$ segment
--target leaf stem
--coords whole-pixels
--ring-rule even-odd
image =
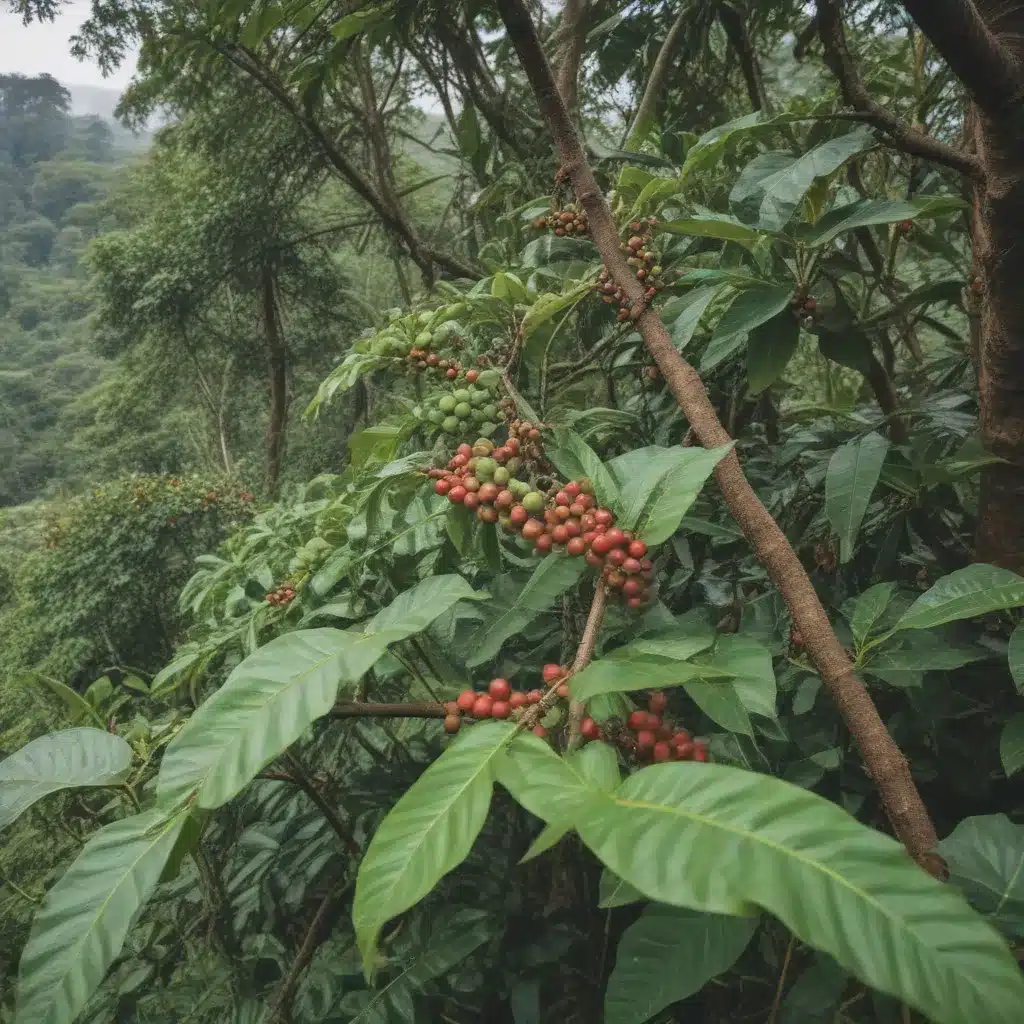
[[[771,1010],[767,1024],[775,1024],[781,1006],[785,984],[795,945],[796,939],[795,935],[791,934],[788,943]]]

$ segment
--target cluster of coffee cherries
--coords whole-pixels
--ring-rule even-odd
[[[512,515],[515,508],[543,510],[546,497],[529,483],[514,476],[524,464],[520,454],[523,442],[513,435],[503,445],[497,446],[487,438],[481,438],[473,445],[462,443],[445,469],[428,469],[428,476],[435,480],[434,489],[438,495],[447,496],[450,501],[476,512],[480,521],[507,527],[523,514]]]
[[[569,236],[586,236],[589,232],[589,225],[586,213],[575,203],[569,203],[560,210],[545,216],[539,216],[534,222],[534,227],[539,230],[550,230],[558,237]]]
[[[447,390],[441,389],[426,399],[419,411],[426,420],[440,429],[444,433],[454,437],[479,434],[485,438],[497,430],[500,422],[504,421],[506,415],[495,401],[491,388],[496,384],[496,371],[485,371],[469,370],[466,374],[465,386]]]
[[[637,757],[641,762],[694,761],[708,761],[709,754],[706,742],[694,739],[687,730],[673,726],[666,718],[667,698],[663,691],[654,691],[649,696],[648,711],[638,710],[631,713],[626,723],[627,731],[620,733],[618,737],[619,744]]]
[[[408,353],[407,360],[413,372],[426,372],[435,371],[450,380],[456,379],[462,371],[463,367],[457,360],[441,358],[437,353],[429,352],[425,349],[414,347]],[[478,371],[467,371],[467,381],[470,373],[476,374]]]
[[[791,310],[805,327],[811,327],[816,320],[820,320],[823,315],[814,297],[808,294],[807,285],[800,285],[791,297],[790,304]]]
[[[537,688],[526,691],[513,689],[508,680],[499,677],[491,680],[485,693],[468,688],[461,692],[457,700],[445,703],[444,729],[452,734],[459,730],[463,716],[477,720],[519,718],[524,708],[540,703],[546,690]],[[557,664],[548,664],[543,667],[542,678],[546,689],[556,688],[558,697],[567,698],[569,694],[568,684],[565,680],[569,670]],[[532,730],[540,739],[547,737],[547,729],[538,723]]]
[[[264,598],[266,602],[272,605],[287,605],[295,598],[296,594],[294,587],[290,584],[281,584],[273,590],[267,593]]]
[[[645,221],[634,221],[629,224],[630,236],[620,247],[627,255],[627,264],[635,270],[635,278],[645,287],[645,300],[649,302],[664,285],[662,278],[663,269],[658,262],[659,255],[651,247],[652,231],[660,222],[652,216]],[[604,302],[619,305],[617,318],[622,323],[629,318],[632,304],[621,288],[613,281],[608,270],[603,269],[593,287],[601,296]]]

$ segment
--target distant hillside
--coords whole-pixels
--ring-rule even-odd
[[[121,94],[121,90],[111,87],[80,85],[62,83],[71,95],[71,112],[73,116],[98,116],[108,120],[114,120],[114,112]]]

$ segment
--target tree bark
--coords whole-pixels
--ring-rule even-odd
[[[639,149],[654,122],[658,100],[668,80],[678,50],[682,43],[685,28],[688,18],[692,16],[688,8],[684,8],[670,27],[656,58],[632,123],[623,146],[624,150],[632,152]]]
[[[741,14],[731,3],[720,2],[717,7],[717,15],[731,47],[735,52],[739,61],[751,106],[755,110],[764,110],[766,114],[770,114],[770,106],[764,87],[759,60],[751,42]]]
[[[883,723],[863,683],[858,678],[796,553],[745,477],[734,450],[719,463],[715,476],[731,512],[783,597],[818,672],[832,694],[859,749],[896,832],[910,854],[928,871],[941,872],[942,862],[932,851],[937,842],[934,827],[913,781],[908,764]],[[578,199],[588,214],[592,236],[613,279],[632,303],[634,319],[645,342],[702,445],[711,449],[731,441],[717,417],[698,374],[677,351],[656,310],[645,305],[643,287],[637,282],[620,249],[620,237],[606,201],[595,180],[572,121],[563,104],[523,0],[498,0],[497,6],[555,142],[562,165],[561,175],[570,179]]]
[[[287,351],[281,333],[276,294],[276,281],[273,265],[266,263],[262,272],[262,313],[269,377],[270,399],[270,415],[264,438],[265,458],[265,476],[268,493],[276,494],[279,482],[285,441],[288,400],[287,393]]]
[[[567,108],[574,117],[577,113],[579,102],[578,78],[586,40],[588,0],[565,0],[560,23],[557,31],[559,44],[555,61],[556,69],[556,81]]]

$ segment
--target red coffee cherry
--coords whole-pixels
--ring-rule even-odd
[[[702,741],[695,741],[692,759],[699,762],[706,762],[709,758],[709,752],[706,742]]]
[[[469,493],[465,487],[461,485],[456,485],[450,489],[447,496],[452,503],[457,504],[462,504]]]
[[[594,513],[596,524],[607,526],[612,526],[614,522],[614,516],[609,509],[599,508]]]
[[[641,710],[636,710],[630,714],[627,723],[629,728],[634,731],[640,731],[646,729],[647,717],[647,713]]]
[[[527,695],[521,691],[514,691],[510,694],[509,701],[510,708],[514,710],[527,705],[528,701]]]
[[[436,494],[443,496],[447,494],[451,488],[451,483],[446,479],[437,479],[434,485],[434,489]]]
[[[587,564],[594,568],[602,568],[604,563],[602,557],[595,554],[591,551],[587,551],[585,558]]]
[[[470,689],[461,692],[456,702],[460,710],[467,712],[471,712],[478,696],[476,692]]]
[[[511,687],[508,681],[500,677],[492,680],[489,685],[488,690],[489,695],[496,701],[507,701],[511,692]]]
[[[473,717],[481,719],[490,717],[494,701],[489,695],[484,694],[477,697],[472,710]]]
[[[527,702],[532,705],[540,702],[543,697],[542,691],[538,689],[529,690],[526,695]]]
[[[653,757],[656,762],[665,762],[672,759],[672,750],[670,746],[667,742],[662,741],[655,744],[653,750]]]
[[[695,745],[691,742],[680,743],[675,745],[675,759],[680,761],[693,759]]]
[[[572,537],[567,544],[567,553],[572,556],[579,556],[584,554],[586,550],[586,543],[582,537]]]
[[[607,534],[605,535],[613,547],[619,547],[625,544],[627,540],[626,536],[622,530],[615,528],[613,528],[608,530]]]
[[[623,571],[631,575],[635,575],[641,573],[641,563],[636,559],[627,556],[621,563]]]
[[[591,550],[597,555],[606,555],[610,553],[614,546],[607,533],[596,536],[591,543]]]
[[[545,526],[540,520],[534,519],[529,519],[523,524],[522,535],[526,540],[536,540],[542,536],[545,532]]]
[[[634,540],[629,543],[628,553],[630,557],[637,559],[643,559],[647,553],[647,545],[643,542],[638,540]]]
[[[649,754],[653,749],[657,741],[654,733],[647,730],[642,730],[637,733],[636,740],[636,748],[639,755]]]
[[[512,522],[517,525],[523,525],[529,520],[529,514],[525,508],[521,505],[515,504],[510,510],[509,515]]]
[[[553,545],[552,536],[545,534],[538,537],[536,541],[535,550],[537,552],[543,554],[551,551]]]
[[[504,719],[508,717],[511,711],[510,702],[503,700],[495,700],[491,709],[491,717],[497,719]]]
[[[560,683],[557,688],[557,696],[561,698],[569,698],[569,687],[567,683]]]
[[[581,736],[586,740],[591,741],[600,739],[600,728],[596,722],[590,717],[585,717],[582,722],[580,728]]]
[[[565,525],[558,525],[553,528],[551,532],[551,537],[554,543],[565,544],[570,539]]]
[[[635,578],[631,578],[626,580],[622,587],[623,591],[627,598],[637,598],[641,596],[645,589],[643,582]]]
[[[559,665],[550,663],[544,665],[542,671],[542,678],[545,683],[550,684],[556,681],[566,674],[565,669]]]
[[[661,728],[663,723],[661,718],[657,713],[648,712],[646,715],[646,728],[652,731],[656,731]]]
[[[532,731],[534,735],[542,739],[547,738],[547,729],[542,725],[539,724],[533,727]]]
[[[563,490],[561,490],[556,493],[554,500],[556,505],[561,506],[568,506],[572,503],[569,495]]]

